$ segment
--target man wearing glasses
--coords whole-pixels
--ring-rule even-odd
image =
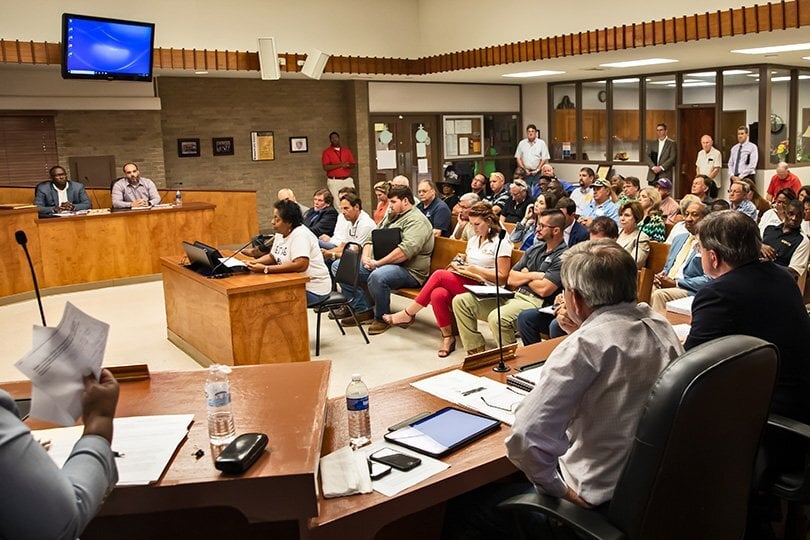
[[[472,205],[480,200],[479,196],[475,193],[468,193],[461,196],[458,204],[459,212],[456,226],[451,235],[451,238],[464,241],[465,242],[475,235],[474,231],[469,221],[469,216]]]
[[[60,166],[54,166],[49,171],[50,181],[46,181],[39,184],[36,189],[34,204],[39,207],[39,216],[43,217],[62,212],[68,212],[91,209],[91,203],[83,184],[74,181],[68,182],[65,169]]]
[[[429,220],[433,228],[434,236],[449,237],[452,229],[451,210],[441,199],[437,197],[435,185],[431,180],[422,180],[418,185],[417,192],[417,196],[420,201],[416,206]]]
[[[675,142],[667,136],[667,126],[663,123],[659,123],[656,127],[657,141],[651,142],[648,149],[647,159],[647,163],[649,170],[647,177],[648,184],[653,184],[658,178],[672,178],[673,170],[677,160],[677,150]]]

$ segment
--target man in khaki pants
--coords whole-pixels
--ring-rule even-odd
[[[339,190],[344,187],[355,187],[354,181],[351,175],[351,168],[356,167],[356,161],[351,151],[345,147],[341,147],[339,134],[336,131],[329,134],[330,146],[325,149],[322,154],[322,162],[323,168],[327,175],[327,187],[332,194],[335,206],[339,206]]]

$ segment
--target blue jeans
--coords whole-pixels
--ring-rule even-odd
[[[307,290],[306,293],[307,303],[307,307],[312,307],[317,304],[318,304],[327,298],[330,294],[323,295],[319,295]]]
[[[412,287],[418,287],[419,283],[403,266],[388,264],[380,267],[371,272],[361,265],[359,273],[359,284],[367,284],[369,290],[375,303],[374,310],[375,319],[382,320],[382,316],[390,312],[390,293],[392,289],[396,289]],[[359,285],[356,291],[350,284],[340,283],[342,290],[346,296],[354,296],[355,298],[351,305],[357,313],[371,309],[371,303],[363,289]],[[338,269],[333,264],[333,270]]]
[[[566,335],[566,333],[561,329],[554,316],[548,314],[540,313],[536,308],[523,310],[518,316],[517,327],[524,346],[541,342],[540,334],[544,333],[548,334],[550,338],[554,338]]]
[[[325,249],[329,250],[334,248],[338,246],[337,245],[331,242],[326,242],[322,240],[318,239],[319,246],[321,249]]]

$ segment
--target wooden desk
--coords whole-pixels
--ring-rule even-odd
[[[40,287],[44,286],[42,282],[42,269],[38,230],[35,222],[38,217],[37,208],[31,209],[7,210],[0,210],[0,245],[6,246],[2,264],[0,264],[0,297],[33,291],[33,283],[28,265],[23,249],[16,243],[15,232],[21,230],[26,233],[28,241],[27,246],[39,280]]]
[[[115,212],[109,214],[41,219],[37,220],[41,250],[43,254],[42,261],[44,287],[50,287],[160,273],[160,257],[180,251],[183,240],[214,243],[213,224],[214,206],[206,203],[190,203],[180,208],[169,208]]]
[[[180,257],[162,257],[161,262],[169,339],[201,363],[215,362],[231,365],[261,364],[309,361],[310,357],[305,285],[309,278],[303,274],[240,274],[222,279],[209,279],[179,265]]]
[[[302,538],[371,538],[385,525],[401,518],[440,504],[454,497],[517,472],[506,456],[504,442],[511,429],[504,425],[500,430],[442,459],[451,466],[444,471],[393,497],[387,497],[376,492],[368,494],[332,499],[319,498],[319,516],[301,523],[300,534]],[[387,427],[423,411],[439,409],[448,405],[446,401],[411,387],[410,383],[428,376],[424,375],[374,388],[370,393],[372,436],[373,440],[381,440],[386,432]],[[345,398],[329,399],[322,453],[326,454],[348,444]],[[527,347],[518,348],[516,358],[509,363],[513,367],[547,358],[550,353],[564,338],[558,338]],[[505,383],[507,374],[495,373],[488,367],[473,372]]]
[[[249,521],[261,522],[308,518],[317,514],[316,478],[325,418],[326,395],[331,364],[327,361],[304,363],[267,366],[236,367],[231,375],[233,400],[232,404],[237,432],[265,432],[269,438],[268,450],[246,474],[236,477],[224,477],[214,467],[209,445],[203,387],[207,372],[203,370],[182,372],[157,372],[148,380],[122,383],[116,416],[194,413],[195,419],[187,439],[182,443],[157,485],[115,488],[101,508],[100,517],[222,506],[237,508]],[[1,384],[15,398],[30,396],[30,382]],[[205,451],[205,456],[197,460],[193,454],[198,448]],[[43,427],[35,422],[31,422],[33,428]]]

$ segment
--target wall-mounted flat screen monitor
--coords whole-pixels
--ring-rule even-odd
[[[148,81],[152,81],[154,36],[154,24],[64,13],[63,17],[62,34],[62,77],[68,79],[86,79]]]

